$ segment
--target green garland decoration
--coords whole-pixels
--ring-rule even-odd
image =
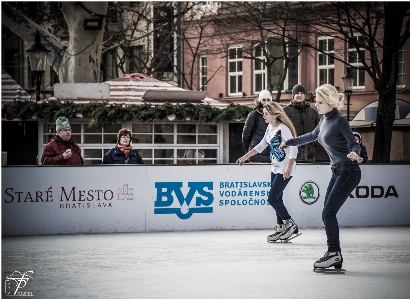
[[[93,102],[81,104],[76,104],[72,102],[64,102],[58,101],[48,101],[39,103],[31,101],[15,101],[10,104],[6,104],[3,110],[3,114],[8,113],[8,119],[14,119],[27,120],[31,118],[37,118],[46,120],[53,123],[58,117],[63,116],[69,119],[80,117],[89,119],[88,127],[105,127],[108,125],[128,122],[132,121],[141,122],[148,122],[165,119],[167,115],[175,114],[178,119],[189,119],[207,123],[236,120],[244,120],[253,109],[248,106],[231,103],[225,108],[218,108],[214,107],[209,104],[195,104],[190,103],[173,105],[169,102],[165,102],[160,105],[154,105],[150,103],[144,103],[140,105],[111,104],[108,102]]]

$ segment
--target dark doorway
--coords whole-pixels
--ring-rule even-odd
[[[244,150],[242,142],[242,135],[244,124],[245,123],[230,123],[229,126],[229,163],[236,163],[236,160],[245,154],[245,150]]]
[[[38,121],[2,121],[1,136],[2,134],[2,152],[7,152],[7,165],[37,165],[38,145]]]

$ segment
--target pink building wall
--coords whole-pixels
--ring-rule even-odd
[[[207,55],[208,61],[208,78],[213,77],[208,83],[207,89],[208,93],[208,97],[218,99],[226,102],[230,101],[236,103],[252,105],[254,99],[258,95],[253,93],[253,63],[251,59],[243,59],[242,65],[243,69],[242,85],[245,96],[228,96],[229,87],[228,84],[228,60],[227,55],[229,46],[235,43],[222,45],[219,39],[214,39],[211,46],[215,52],[216,49],[220,54]],[[298,70],[298,82],[304,85],[308,93],[307,100],[312,98],[311,94],[318,85],[317,56],[317,52],[312,49],[302,49],[299,57]],[[355,114],[368,104],[378,99],[378,95],[373,87],[373,83],[369,75],[365,73],[365,90],[354,90],[351,98],[350,117],[353,118]],[[335,60],[334,77],[334,85],[339,87],[342,92],[344,90],[342,77],[346,74],[346,65],[342,62],[346,60],[347,52],[343,43],[335,43],[335,48],[340,49],[337,56],[343,61]],[[281,97],[281,102],[286,104],[292,99],[292,95],[290,91],[283,91]],[[410,95],[405,91],[397,90],[397,98],[410,102]],[[199,89],[199,61],[196,65],[197,69],[195,71],[196,81],[195,88]],[[311,36],[306,37],[309,43],[317,42],[317,37]],[[259,39],[250,33],[248,34],[249,43],[253,40]],[[410,61],[410,45],[407,45],[407,61]],[[405,85],[410,87],[410,76],[406,76]],[[410,74],[410,63],[406,63],[406,74]],[[185,56],[183,61],[188,61],[193,58]],[[185,74],[190,70],[185,69]],[[219,94],[224,94],[221,99]],[[191,41],[195,40],[194,36]],[[219,72],[215,73],[218,68]]]

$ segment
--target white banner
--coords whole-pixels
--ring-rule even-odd
[[[174,231],[228,229],[261,229],[272,228],[276,223],[275,210],[266,202],[270,187],[270,165],[247,164],[241,167],[237,165],[171,165],[163,166],[147,165],[47,167],[2,167],[2,236],[24,235],[131,232]],[[406,165],[366,165],[361,165],[362,179],[338,214],[339,225],[346,226],[409,225],[410,221],[410,167]],[[329,165],[298,165],[294,176],[285,190],[284,201],[290,215],[300,227],[322,227],[321,213],[331,172]]]

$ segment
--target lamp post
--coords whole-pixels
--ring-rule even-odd
[[[342,77],[344,85],[344,94],[346,95],[347,99],[347,120],[350,121],[350,98],[352,94],[354,81],[354,77],[350,74],[350,67],[347,67],[347,69],[346,74]]]
[[[40,38],[40,33],[36,29],[35,37],[35,41],[33,45],[26,51],[28,53],[31,70],[33,74],[36,86],[36,101],[40,101],[40,88],[43,75],[45,73],[45,69],[47,57],[49,50],[44,47],[41,43]]]

